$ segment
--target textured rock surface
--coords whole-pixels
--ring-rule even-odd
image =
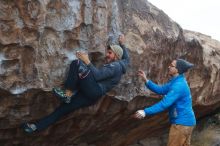
[[[164,83],[167,79],[167,66],[171,60],[177,57],[182,57],[187,59],[195,64],[196,68],[186,75],[192,90],[194,107],[198,119],[206,115],[216,111],[220,106],[220,75],[219,71],[220,65],[220,43],[203,34],[187,31],[183,31],[179,25],[171,20],[168,16],[145,0],[130,0],[126,1],[120,0],[85,0],[81,1],[77,0],[38,0],[34,1],[18,0],[0,0],[0,7],[0,126],[0,145],[45,146],[73,146],[77,145],[86,146],[126,146],[130,144],[134,144],[141,140],[146,143],[145,138],[152,139],[147,141],[152,144],[161,142],[153,138],[159,134],[166,134],[168,130],[168,119],[165,113],[140,121],[132,120],[130,115],[138,109],[155,103],[157,99],[147,98],[150,96],[154,96],[150,91],[145,91],[146,98],[142,96],[144,88],[140,81],[136,76],[136,71],[140,68],[144,69],[149,78],[159,83]],[[114,97],[105,97],[95,105],[85,109],[82,109],[67,116],[46,130],[42,132],[31,135],[25,135],[19,127],[22,122],[31,120],[34,121],[52,112],[59,103],[50,91],[52,87],[60,85],[60,82],[64,80],[69,64],[75,57],[74,53],[77,49],[82,48],[88,50],[92,60],[99,64],[101,63],[105,52],[105,47],[109,37],[114,38],[122,31],[126,36],[131,58],[131,67],[120,83],[114,90]],[[165,143],[162,138],[161,144]]]

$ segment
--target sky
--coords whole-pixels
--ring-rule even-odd
[[[158,8],[164,11],[170,18],[176,22],[184,29],[190,30],[202,33],[210,36],[214,39],[220,41],[220,0],[147,0],[151,3]]]

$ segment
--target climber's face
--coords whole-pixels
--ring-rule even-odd
[[[117,56],[116,55],[111,49],[107,49],[106,55],[105,60],[106,58],[106,63],[110,63],[117,60]]]

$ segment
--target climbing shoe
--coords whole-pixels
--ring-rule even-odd
[[[63,90],[59,88],[53,88],[53,90],[52,90],[54,94],[58,97],[59,97],[59,98],[62,102],[67,103],[67,104],[71,102],[71,97],[67,96],[66,95],[65,90]]]
[[[35,124],[25,123],[22,125],[23,130],[27,133],[32,133],[37,130],[37,128]]]

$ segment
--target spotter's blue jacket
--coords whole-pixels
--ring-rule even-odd
[[[192,99],[190,89],[186,80],[183,74],[177,75],[179,76],[174,77],[164,85],[158,85],[149,80],[144,84],[152,91],[158,94],[163,95],[164,95],[163,99],[159,102],[151,106],[144,109],[146,115],[153,115],[163,111],[167,109],[169,110],[169,119],[172,125],[173,124],[177,124],[185,126],[192,126],[196,125],[196,120],[192,107]]]

